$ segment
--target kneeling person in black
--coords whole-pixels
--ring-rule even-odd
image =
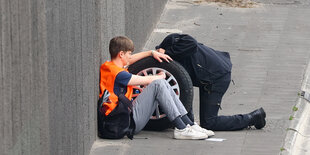
[[[241,130],[249,126],[255,126],[258,130],[264,127],[266,123],[265,119],[266,115],[262,107],[250,113],[228,116],[218,116],[218,111],[219,111],[223,96],[227,90],[231,81],[231,72],[232,66],[229,53],[215,50],[204,45],[198,42],[191,36],[184,34],[169,34],[156,49],[160,52],[168,55],[176,61],[178,61],[187,71],[191,77],[194,86],[199,87],[200,103],[200,125],[207,129],[221,131]]]

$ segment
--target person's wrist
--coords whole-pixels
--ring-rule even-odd
[[[151,50],[151,56],[154,56],[154,52],[157,52],[155,50]]]

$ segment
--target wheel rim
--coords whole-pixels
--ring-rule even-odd
[[[165,79],[170,85],[178,97],[180,97],[180,88],[178,83],[175,77],[168,71],[164,69],[155,67],[150,67],[152,68],[147,68],[137,73],[137,75],[143,76],[154,75],[158,74],[160,72],[164,72],[166,75],[166,79]],[[155,120],[160,119],[166,117],[166,113],[165,115],[161,110],[158,105],[157,106],[154,113],[153,114],[150,118],[150,119]],[[143,89],[146,86],[138,86]]]

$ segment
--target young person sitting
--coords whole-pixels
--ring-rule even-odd
[[[109,49],[111,61],[106,61],[100,68],[100,98],[103,98],[103,102],[100,108],[104,116],[103,122],[108,120],[114,122],[107,128],[106,126],[105,133],[109,134],[115,129],[120,127],[117,125],[111,125],[112,124],[120,124],[116,121],[125,121],[116,118],[122,116],[117,112],[120,108],[121,99],[125,96],[125,100],[131,101],[128,105],[128,109],[131,114],[130,115],[129,123],[127,121],[121,124],[131,124],[130,126],[125,125],[121,131],[128,134],[126,131],[131,131],[129,135],[137,134],[142,130],[149,120],[158,104],[175,127],[173,137],[176,139],[205,139],[209,136],[213,136],[214,132],[202,128],[196,123],[191,121],[186,114],[187,112],[183,105],[171,87],[165,79],[167,75],[163,72],[161,72],[156,75],[148,76],[144,76],[134,75],[128,72],[126,68],[131,64],[139,60],[152,55],[158,62],[166,61],[168,62],[173,60],[168,55],[155,51],[146,51],[131,55],[134,49],[133,41],[124,36],[118,36],[110,40]],[[147,85],[139,95],[132,101],[133,87],[137,85]],[[105,95],[108,91],[110,95]],[[115,117],[110,116],[108,115],[112,115],[115,114]],[[110,137],[105,138],[114,138],[113,135]],[[122,138],[123,135],[117,138]]]

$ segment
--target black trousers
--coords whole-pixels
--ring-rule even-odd
[[[210,130],[219,131],[226,131],[241,130],[245,128],[249,125],[250,120],[249,117],[245,114],[240,114],[228,116],[218,116],[218,112],[221,104],[222,98],[227,89],[228,89],[231,79],[230,74],[223,77],[221,78],[217,81],[210,87],[205,87],[207,86],[203,84],[199,86],[200,100],[200,125],[205,128]],[[213,91],[214,89],[217,90],[221,90],[219,91]]]

